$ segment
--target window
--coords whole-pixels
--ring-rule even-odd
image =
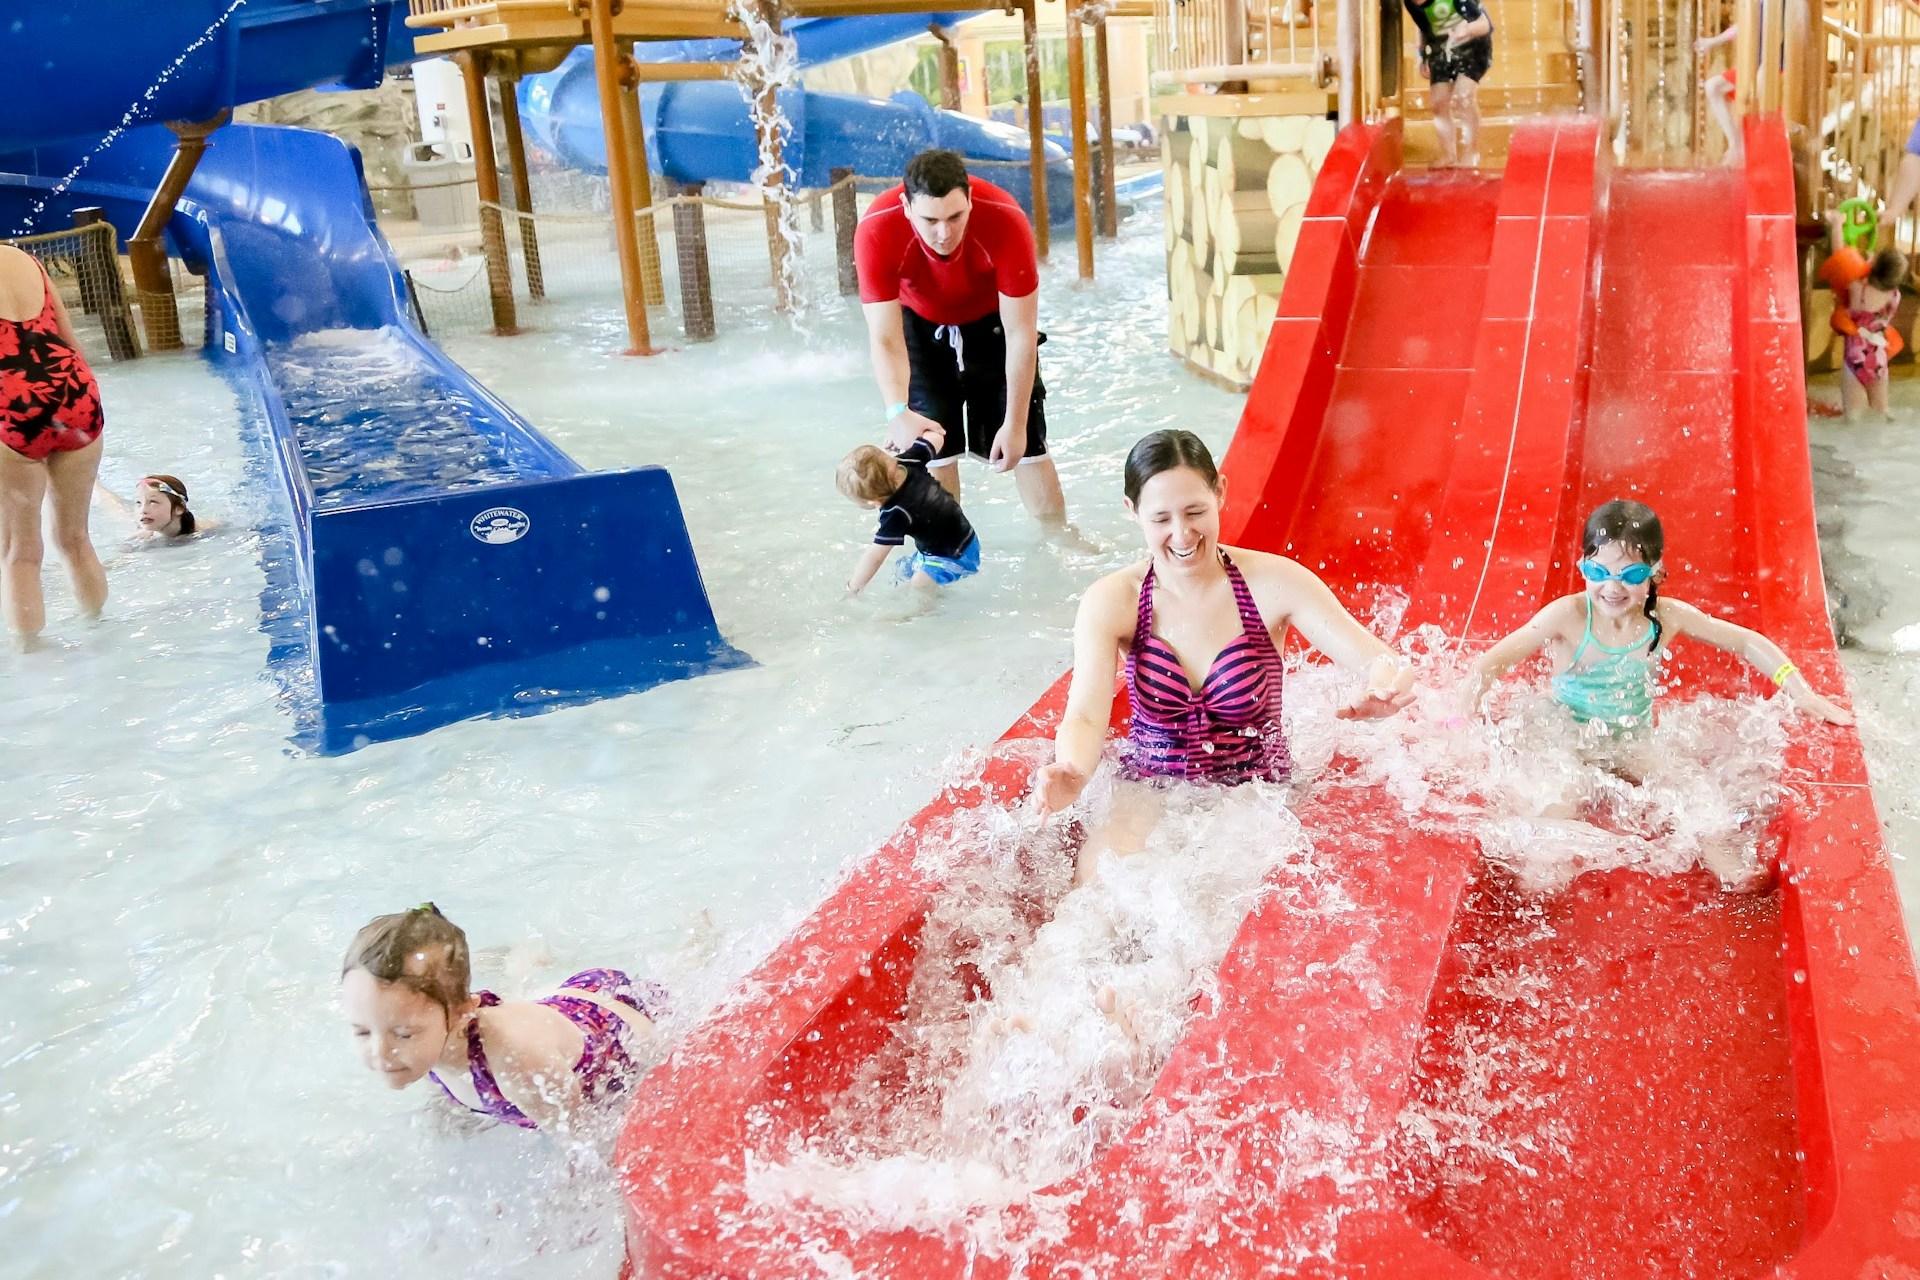
[[[1023,43],[1017,40],[989,42],[985,46],[987,102],[990,108],[1012,104],[1026,96],[1026,75]],[[1038,39],[1037,47],[1040,69],[1042,103],[1066,101],[1068,95],[1067,61],[1064,37]]]

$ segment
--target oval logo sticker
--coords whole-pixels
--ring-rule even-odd
[[[469,526],[472,536],[483,543],[500,545],[514,542],[526,535],[530,528],[530,518],[525,512],[513,507],[495,507],[483,511],[473,518]]]

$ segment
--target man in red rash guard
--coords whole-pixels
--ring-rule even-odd
[[[959,454],[969,450],[996,471],[1013,470],[1022,501],[1049,531],[1067,532],[1064,499],[1046,440],[1043,387],[1037,372],[1038,271],[1033,236],[1025,214],[1011,194],[979,178],[970,179],[959,154],[936,148],[917,155],[907,165],[902,185],[880,194],[858,226],[854,250],[876,378],[888,409],[888,446],[898,452],[936,424],[945,429],[945,442],[929,469],[951,493],[959,496]]]

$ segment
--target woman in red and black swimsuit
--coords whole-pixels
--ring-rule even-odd
[[[1052,762],[1035,774],[1037,810],[1046,815],[1075,803],[1091,778],[1106,740],[1117,676],[1123,663],[1132,710],[1110,817],[1079,851],[1077,880],[1089,879],[1103,855],[1138,853],[1161,814],[1153,779],[1229,785],[1256,780],[1285,781],[1292,766],[1281,723],[1282,645],[1290,628],[1364,681],[1337,714],[1351,719],[1392,715],[1413,701],[1411,669],[1389,647],[1356,622],[1313,571],[1285,557],[1221,545],[1218,540],[1223,487],[1206,445],[1190,432],[1166,429],[1143,438],[1129,454],[1124,473],[1126,506],[1144,534],[1148,558],[1096,581],[1082,600],[1076,624],[1072,683]]]
[[[0,246],[0,446],[0,550],[0,594],[9,627],[24,640],[32,640],[44,627],[45,611],[40,571],[43,554],[41,507],[51,500],[55,544],[68,565],[82,615],[98,616],[107,596],[106,577],[88,533],[89,506],[100,460],[103,421],[99,390],[56,293],[35,258],[12,246]]]

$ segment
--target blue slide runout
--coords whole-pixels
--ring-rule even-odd
[[[374,222],[356,150],[327,134],[283,127],[228,126],[217,132],[167,231],[178,255],[208,276],[208,348],[265,426],[292,508],[295,571],[315,697],[302,710],[299,741],[323,752],[345,751],[478,715],[521,714],[651,687],[663,681],[748,662],[720,636],[670,477],[661,467],[589,474],[425,339],[407,317],[403,279]],[[65,206],[99,204],[128,235],[173,148],[168,131],[135,129],[92,160],[87,178],[41,208],[40,225],[65,225]],[[16,226],[86,151],[67,146],[0,160],[0,228]]]
[[[290,555],[268,566],[281,592],[265,612],[278,649],[305,659],[298,740],[324,752],[343,751],[474,716],[524,713],[621,693],[749,660],[721,639],[669,475],[658,467],[590,475],[424,338],[407,315],[403,278],[375,223],[357,151],[324,133],[231,124],[218,131],[166,230],[171,250],[208,279],[208,350],[240,391],[288,494]],[[0,83],[0,234],[62,228],[75,206],[100,205],[127,239],[169,159],[174,137],[153,121],[209,119],[227,107],[308,87],[368,88],[414,57],[405,4],[389,0],[64,0],[23,6],[6,20],[17,73]],[[871,174],[896,173],[912,150],[939,142],[982,156],[927,106],[796,92],[793,162],[807,181],[841,163]],[[674,177],[735,180],[753,147],[743,101],[733,84],[689,84],[653,98],[646,117]],[[839,58],[924,30],[927,14],[794,23],[805,57]],[[660,58],[728,58],[726,42],[685,42],[652,50]],[[967,121],[1000,137],[1011,158],[1025,158],[1024,134]]]

